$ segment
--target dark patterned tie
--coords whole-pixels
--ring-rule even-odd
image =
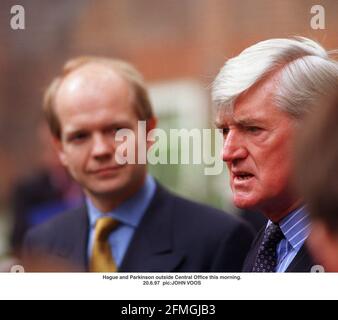
[[[262,242],[259,248],[257,256],[253,268],[252,272],[275,272],[277,264],[277,246],[284,237],[284,235],[278,224],[271,223],[265,231],[264,237]]]

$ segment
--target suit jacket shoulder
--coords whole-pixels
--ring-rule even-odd
[[[37,259],[39,264],[32,267],[38,271],[40,267],[53,271],[54,267],[50,265],[46,266],[44,262],[41,263],[41,259],[46,262],[48,258],[55,264],[56,272],[60,268],[64,267],[69,271],[84,271],[87,263],[86,258],[89,224],[87,213],[85,206],[77,209],[68,211],[57,216],[42,224],[35,227],[28,231],[25,237],[23,246],[22,255],[24,261],[29,264]]]

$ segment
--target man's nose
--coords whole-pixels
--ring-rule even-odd
[[[222,151],[222,157],[224,162],[231,162],[242,159],[246,158],[248,153],[247,149],[246,149],[244,141],[238,133],[230,131],[225,138]]]
[[[92,156],[96,158],[108,157],[111,156],[113,146],[110,141],[107,141],[110,139],[105,138],[104,135],[100,134],[96,134],[98,135],[94,135],[93,139],[92,152]]]

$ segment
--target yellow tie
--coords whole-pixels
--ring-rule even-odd
[[[110,217],[104,217],[97,220],[95,227],[95,232],[93,249],[91,258],[90,263],[90,272],[117,272],[117,267],[111,253],[111,248],[108,241],[109,236],[111,232],[115,229],[119,222]]]

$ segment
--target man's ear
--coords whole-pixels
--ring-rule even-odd
[[[153,118],[148,119],[146,123],[146,127],[147,137],[148,138],[148,135],[150,131],[156,128],[157,124],[157,122],[158,122],[156,117],[151,117]],[[148,139],[147,140],[147,151],[150,148],[153,143],[152,141],[148,141]]]
[[[65,155],[63,145],[61,139],[56,137],[53,137],[52,142],[53,140],[53,146],[59,158],[59,159],[63,166],[67,167],[67,159]]]
[[[156,128],[157,124],[157,122],[158,122],[156,117],[153,117],[149,119],[148,118],[146,127],[147,133],[152,130]]]

